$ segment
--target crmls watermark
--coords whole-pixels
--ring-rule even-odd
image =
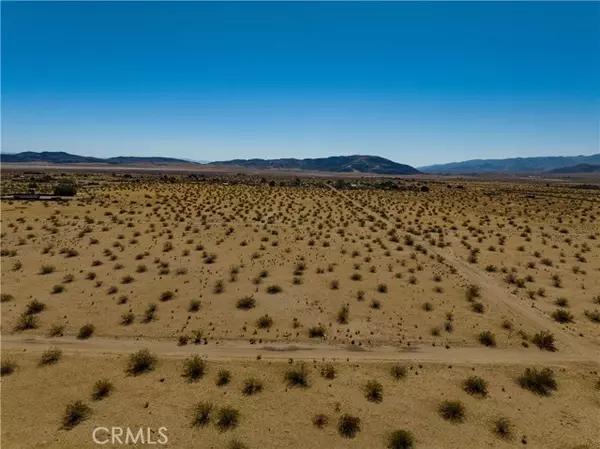
[[[165,445],[168,443],[167,428],[162,426],[155,431],[152,427],[140,428],[118,427],[98,427],[93,430],[92,435],[93,440],[96,444],[103,445],[109,444],[114,445],[144,444],[151,445]]]

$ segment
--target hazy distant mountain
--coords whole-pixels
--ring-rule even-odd
[[[306,159],[296,159],[292,158],[276,159],[238,159],[234,160],[213,162],[214,165],[231,165],[257,169],[275,169],[294,170],[321,171],[342,173],[349,172],[401,175],[414,174],[420,174],[418,170],[408,165],[397,163],[381,157],[364,155],[355,155],[351,156],[338,156],[322,158]]]
[[[504,159],[480,159],[444,164],[432,165],[419,168],[422,172],[436,174],[446,173],[451,174],[486,173],[539,173],[571,166],[583,164],[595,165],[600,164],[600,153],[589,156],[563,156],[541,157],[514,158]]]
[[[186,160],[173,158],[159,157],[131,157],[123,156],[108,158],[99,158],[75,155],[64,152],[21,152],[23,153],[10,154],[4,153],[0,154],[0,162],[5,163],[33,163],[37,162],[42,163],[65,164],[82,163],[101,163],[117,165],[146,164],[162,165],[179,164],[197,164],[197,162]]]
[[[566,174],[589,173],[600,173],[600,165],[584,164],[579,164],[579,165],[564,167],[551,170],[546,173],[554,174]]]

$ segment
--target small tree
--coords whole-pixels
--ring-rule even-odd
[[[54,195],[59,196],[75,196],[77,192],[76,187],[73,183],[61,183],[56,186],[54,190]]]

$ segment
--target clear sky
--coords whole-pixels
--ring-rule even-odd
[[[2,151],[62,151],[101,157],[120,155],[159,155],[204,160],[241,158],[314,157],[344,154],[373,154],[416,166],[476,158],[589,154],[600,152],[600,2],[477,3],[473,2],[294,3],[122,2],[1,2],[2,72]]]

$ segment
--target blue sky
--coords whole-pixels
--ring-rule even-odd
[[[315,157],[344,154],[375,154],[415,166],[476,158],[589,154],[600,152],[600,3],[418,2],[349,3],[335,2],[267,3],[149,2],[2,2],[2,151],[63,151],[92,156],[157,155],[206,160],[260,157]]]

